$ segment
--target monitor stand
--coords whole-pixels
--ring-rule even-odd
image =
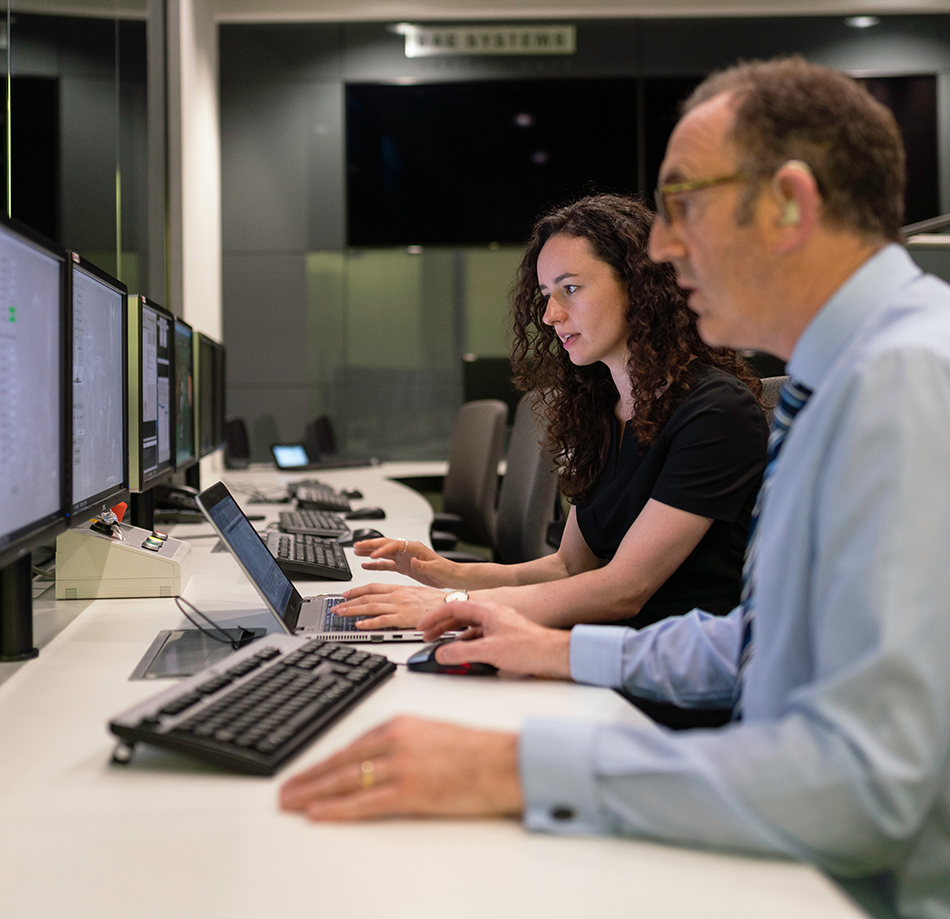
[[[23,661],[36,658],[39,652],[33,645],[32,598],[32,576],[31,553],[26,554],[0,571],[0,610],[4,611],[0,619],[0,661],[8,662]]]
[[[131,522],[134,526],[151,531],[154,525],[154,510],[155,506],[153,489],[149,489],[141,493],[135,492],[131,493],[130,512]]]
[[[201,491],[200,480],[200,464],[196,462],[185,471],[184,476],[185,484],[195,488],[196,491]]]

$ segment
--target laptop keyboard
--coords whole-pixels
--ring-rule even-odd
[[[289,576],[305,576],[328,580],[352,580],[352,574],[342,548],[336,540],[298,534],[288,534],[270,530],[265,533],[265,544],[282,571]]]
[[[297,533],[325,537],[336,537],[351,530],[342,517],[332,512],[315,510],[298,510],[296,511],[283,511],[279,513],[279,530],[288,533]]]
[[[219,662],[114,718],[108,727],[122,742],[113,754],[114,762],[129,762],[135,745],[140,742],[177,751],[235,772],[270,776],[339,717],[388,678],[397,668],[384,657],[341,644],[310,638],[276,634],[263,637]]]

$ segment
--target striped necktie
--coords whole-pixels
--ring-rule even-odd
[[[752,622],[754,614],[754,574],[758,537],[758,524],[770,487],[776,461],[794,419],[812,394],[812,390],[797,381],[789,379],[781,388],[778,404],[775,408],[767,449],[767,460],[762,482],[752,514],[743,571],[743,579],[741,599],[742,611],[742,637],[736,683],[736,698],[733,710],[733,720],[740,720],[742,716],[742,685],[752,650]]]

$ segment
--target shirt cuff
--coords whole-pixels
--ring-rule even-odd
[[[524,824],[531,830],[561,834],[605,834],[610,830],[598,803],[596,784],[592,769],[596,725],[588,722],[572,722],[538,718],[529,720],[523,728],[519,742],[519,769],[525,805]]]
[[[598,625],[577,625],[571,630],[570,649],[570,671],[572,680],[579,683],[616,688],[623,686],[622,678],[623,642],[625,634],[629,631],[626,627]]]

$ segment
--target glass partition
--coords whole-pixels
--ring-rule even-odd
[[[105,0],[99,4],[83,0],[7,0],[1,12],[0,47],[4,51],[6,102],[3,111],[3,187],[5,212],[67,248],[77,251],[136,291],[147,293],[148,267],[147,0]]]
[[[457,409],[462,400],[463,356],[506,357],[510,351],[508,290],[523,252],[520,247],[423,247],[415,246],[312,252],[306,256],[305,366],[308,372],[303,418],[324,414],[333,420],[337,444],[350,455],[374,455],[384,459],[445,458]],[[282,417],[271,399],[265,397],[255,413],[253,396],[239,392],[238,398],[248,397],[248,413],[261,443],[281,432],[286,437],[293,419]]]

